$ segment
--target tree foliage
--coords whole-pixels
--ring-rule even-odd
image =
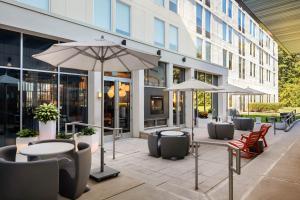
[[[300,54],[289,54],[281,50],[279,50],[278,62],[279,68],[279,96],[280,102],[283,106],[290,107],[299,107],[300,105]]]

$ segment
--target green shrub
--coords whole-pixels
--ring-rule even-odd
[[[199,118],[205,118],[203,119],[208,118],[208,112],[202,111],[204,112],[199,112],[199,115],[198,113]]]
[[[51,103],[49,104],[44,103],[37,108],[36,107],[35,114],[34,118],[41,122],[46,123],[49,121],[55,120],[58,119],[59,115],[59,113],[55,105]]]
[[[250,103],[249,106],[249,110],[252,112],[278,112],[278,111],[282,106],[278,103]]]
[[[86,127],[82,129],[80,134],[78,135],[91,136],[89,135],[93,135],[97,132],[96,131],[94,128]]]
[[[72,137],[72,135],[70,134],[66,135],[65,133],[57,133],[59,134],[55,137],[58,139],[71,139]]]
[[[17,136],[23,138],[30,137],[34,137],[38,135],[39,134],[35,131],[30,129],[24,129],[20,130],[18,133],[17,131]]]

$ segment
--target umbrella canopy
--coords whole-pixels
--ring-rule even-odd
[[[222,90],[216,91],[211,91],[214,93],[223,93],[238,94],[248,94],[249,92],[248,90],[237,86],[231,84],[227,84],[227,85],[222,86]]]
[[[252,95],[262,95],[266,94],[266,93],[253,89],[249,87],[245,88],[246,91],[247,89],[247,94]]]
[[[18,84],[19,82],[19,80],[13,77],[9,76],[6,74],[5,75],[1,75],[0,78],[0,83],[9,84]]]
[[[101,71],[101,96],[104,97],[103,93],[104,91],[104,71],[110,71],[127,72],[137,70],[148,69],[157,67],[160,56],[150,54],[135,50],[119,44],[103,39],[85,42],[72,42],[52,45],[49,49],[39,54],[32,56],[35,58],[48,63],[54,66],[83,70],[94,71]],[[91,176],[98,181],[105,179],[102,177],[113,177],[120,173],[106,166],[107,172],[104,172],[104,149],[103,145],[104,137],[104,100],[102,97],[101,106],[101,137],[100,172],[93,173]]]
[[[222,89],[218,87],[201,81],[193,79],[182,82],[183,83],[177,84],[176,84],[166,90],[170,91],[213,91],[220,90]]]
[[[158,62],[161,57],[156,55],[142,52],[113,42],[102,39],[100,40],[91,41],[85,42],[71,42],[67,43],[55,44],[45,51],[39,54],[33,55],[33,57],[40,60],[48,63],[54,66],[58,66],[66,68],[70,68],[75,69],[93,71],[102,71],[102,65],[105,71],[113,71],[124,72],[152,68],[158,66]]]

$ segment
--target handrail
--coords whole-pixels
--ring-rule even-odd
[[[193,141],[192,144],[192,148],[196,148],[191,151],[196,152],[193,154],[195,157],[195,190],[198,190],[198,164],[199,150],[200,144],[211,145],[227,147],[228,149],[228,163],[229,177],[228,175],[229,181],[229,200],[233,200],[233,174],[234,172],[239,175],[241,174],[241,154],[240,149],[228,143],[224,144],[224,143],[211,142],[205,141]],[[236,160],[235,167],[233,165],[233,158],[234,152],[236,156]]]
[[[123,132],[123,129],[121,128],[115,128],[107,127],[103,127],[104,130],[109,130],[113,131],[113,159],[115,159],[115,140],[120,138]],[[75,136],[75,125],[84,126],[90,127],[101,128],[101,126],[90,124],[79,122],[71,122],[69,123],[65,123],[65,134],[67,134],[68,126],[72,125],[72,130],[73,140]],[[118,132],[116,135],[116,131]]]

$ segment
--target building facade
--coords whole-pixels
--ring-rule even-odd
[[[22,128],[37,129],[37,123],[33,118],[33,110],[41,103],[55,103],[60,110],[61,116],[58,131],[63,131],[64,122],[79,121],[99,124],[101,115],[100,105],[101,99],[98,95],[101,85],[99,73],[66,69],[53,67],[33,59],[31,56],[48,48],[55,43],[73,41],[85,41],[103,37],[118,43],[125,39],[128,45],[144,52],[156,53],[160,50],[161,60],[157,68],[126,73],[117,73],[105,72],[105,94],[103,98],[105,103],[105,127],[121,127],[130,136],[138,137],[140,132],[151,127],[180,125],[191,127],[191,116],[184,114],[193,112],[190,102],[195,97],[197,107],[196,111],[211,111],[214,116],[223,116],[226,111],[226,104],[245,112],[248,99],[243,96],[230,96],[228,100],[221,94],[197,93],[193,98],[191,92],[165,92],[166,88],[189,79],[195,78],[216,85],[221,86],[228,83],[243,87],[250,87],[268,94],[263,96],[253,96],[249,98],[250,102],[278,102],[278,83],[277,44],[266,30],[262,29],[259,24],[238,2],[231,0],[116,0],[0,0],[0,89],[2,94],[0,98],[1,113],[0,128],[0,141],[8,143],[14,139],[16,132]]]

